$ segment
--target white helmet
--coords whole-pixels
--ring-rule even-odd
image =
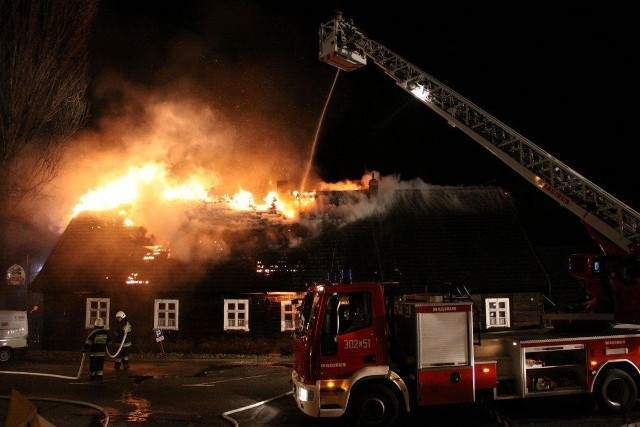
[[[125,316],[126,318],[126,314],[122,311],[118,311],[115,316],[117,318],[115,319],[122,320]]]
[[[94,321],[94,326],[96,327],[100,327],[100,328],[104,327],[104,320],[101,318],[96,318],[95,323]]]

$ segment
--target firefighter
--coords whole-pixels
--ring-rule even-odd
[[[99,381],[103,379],[104,371],[104,361],[105,359],[107,346],[111,343],[111,338],[107,330],[104,329],[104,320],[101,318],[96,318],[94,324],[94,328],[87,337],[83,349],[84,353],[89,353],[89,371],[90,381]]]
[[[118,311],[115,316],[118,322],[118,326],[116,327],[114,332],[116,339],[116,344],[121,347],[115,358],[115,363],[114,367],[117,371],[122,367],[124,370],[129,369],[129,353],[132,342],[131,336],[132,332],[131,324],[126,314],[122,311]]]

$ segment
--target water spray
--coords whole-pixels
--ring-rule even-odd
[[[323,108],[318,124],[312,145],[312,149],[305,170],[302,181],[299,188],[300,192],[303,192],[306,185],[306,181],[310,172],[311,167],[315,153],[316,148],[319,134],[324,118],[330,100],[338,78],[340,70],[338,69],[335,76],[330,90]]]

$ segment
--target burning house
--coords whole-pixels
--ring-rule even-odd
[[[374,180],[369,189],[323,189],[314,194],[313,203],[294,199],[295,218],[289,216],[277,197],[265,209],[231,210],[230,203],[218,200],[194,205],[184,214],[190,219],[180,230],[181,237],[192,237],[191,258],[174,257],[173,245],[163,246],[144,228],[131,225],[113,213],[83,212],[71,220],[30,289],[42,295],[43,328],[41,346],[52,349],[78,349],[96,317],[103,317],[107,328],[113,326],[115,312],[123,309],[135,324],[135,349],[142,352],[156,349],[156,334],[161,333],[167,346],[172,344],[216,351],[215,344],[230,340],[245,340],[248,350],[254,342],[268,341],[276,351],[287,351],[278,342],[287,343],[295,321],[295,300],[310,283],[325,280],[330,272],[349,271],[354,280],[398,281],[404,291],[444,294],[456,289],[468,289],[485,315],[485,327],[524,327],[540,324],[543,310],[543,293],[548,289],[547,276],[520,225],[514,205],[508,195],[497,187],[440,187],[423,184],[397,185],[397,180]],[[177,250],[182,254],[188,249],[183,246]]]

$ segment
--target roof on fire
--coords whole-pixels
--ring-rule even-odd
[[[31,286],[34,291],[55,293],[68,291],[95,290],[124,285],[135,270],[141,280],[134,287],[151,287],[177,293],[194,291],[229,292],[302,291],[311,282],[324,280],[329,272],[350,270],[354,280],[394,280],[411,292],[443,292],[449,284],[466,286],[471,293],[492,293],[526,291],[542,291],[546,285],[546,275],[519,222],[516,209],[508,195],[499,187],[451,187],[429,186],[428,188],[399,190],[367,201],[367,209],[355,216],[354,204],[364,201],[334,194],[322,215],[293,224],[273,222],[247,229],[227,229],[225,237],[237,245],[223,260],[204,260],[186,263],[166,256],[152,262],[142,261],[154,243],[143,228],[126,227],[111,219],[94,215],[82,215],[72,220]]]

